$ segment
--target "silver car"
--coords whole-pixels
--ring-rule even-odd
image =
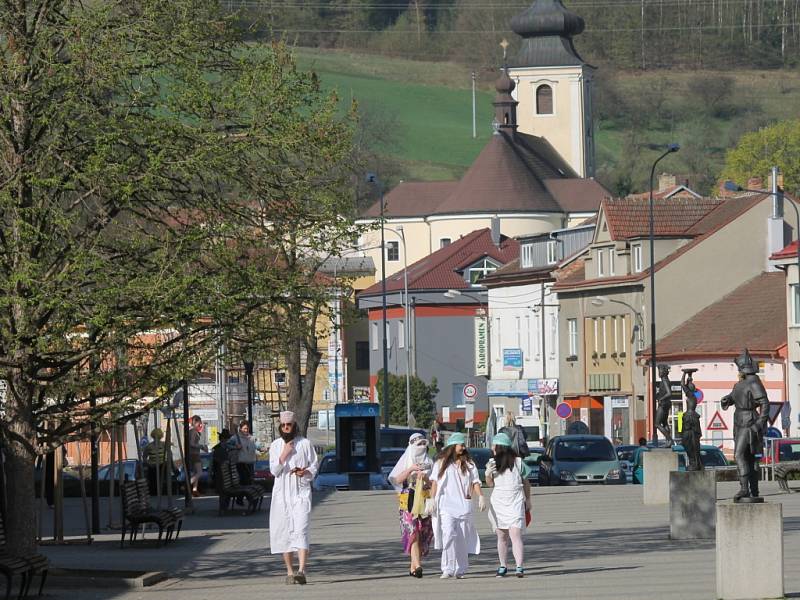
[[[552,438],[549,442],[539,464],[539,486],[556,485],[599,484],[623,484],[627,480],[618,458],[610,441],[602,435],[565,435]]]

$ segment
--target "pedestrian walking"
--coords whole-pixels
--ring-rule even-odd
[[[508,545],[510,539],[516,568],[515,575],[520,578],[524,576],[524,544],[522,534],[528,523],[531,507],[530,484],[527,478],[529,470],[520,457],[514,452],[511,438],[505,433],[499,433],[492,438],[493,456],[487,463],[485,474],[487,485],[493,487],[488,517],[497,536],[497,546],[500,565],[496,573],[496,577],[503,577],[508,573],[507,564]]]
[[[498,431],[498,433],[506,433],[512,441],[512,447],[517,455],[523,458],[529,455],[530,451],[527,444],[526,435],[524,430],[520,425],[516,424],[516,419],[514,415],[511,411],[507,411],[503,418],[503,426]]]
[[[196,497],[200,495],[199,488],[199,483],[202,472],[201,451],[208,449],[202,442],[203,423],[201,416],[193,415],[190,421],[191,427],[189,433],[189,453],[187,459],[188,465],[190,466],[192,475],[190,480],[192,496]]]
[[[228,442],[229,456],[231,461],[236,467],[241,485],[246,486],[252,484],[254,472],[254,465],[256,458],[256,449],[255,442],[250,434],[249,423],[244,419],[240,424],[236,434],[231,437]],[[239,505],[243,504],[243,499],[240,497],[235,500]]]
[[[227,506],[226,499],[224,493],[224,482],[222,470],[224,463],[229,462],[229,454],[228,445],[231,435],[227,428],[223,428],[219,434],[219,441],[212,449],[212,458],[213,476],[215,487],[219,497],[219,513],[221,516],[223,511]]]
[[[410,436],[408,446],[389,475],[389,481],[398,493],[403,553],[410,556],[409,575],[422,579],[423,573],[421,559],[428,555],[431,541],[433,540],[433,529],[430,515],[431,503],[426,501],[430,493],[430,474],[434,464],[428,455],[428,442],[422,434],[416,432]]]
[[[317,454],[309,440],[299,435],[294,413],[290,411],[282,411],[280,415],[280,437],[273,441],[269,448],[270,470],[275,479],[271,499],[269,522],[270,546],[272,554],[282,554],[287,571],[286,584],[296,583],[306,584],[306,568],[309,551],[309,526],[310,522],[312,482],[317,472]],[[295,572],[293,563],[295,552],[298,558],[298,570]]]
[[[463,578],[468,568],[468,554],[480,554],[480,541],[472,517],[472,495],[478,496],[478,506],[480,511],[486,510],[486,503],[482,491],[478,471],[465,446],[466,442],[464,434],[455,432],[449,438],[431,473],[433,502],[433,525],[436,549],[442,550],[441,567],[442,579],[453,577]]]

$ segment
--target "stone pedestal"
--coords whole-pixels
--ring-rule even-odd
[[[672,471],[669,476],[670,530],[670,538],[674,540],[705,539],[714,539],[715,535],[716,507],[716,473],[712,470],[700,471]]]
[[[722,600],[757,598],[784,598],[783,571],[783,534],[782,505],[778,503],[744,504],[723,503],[716,506],[716,597]]]
[[[670,485],[669,472],[678,470],[678,455],[670,449],[653,449],[643,454],[644,483],[643,488],[643,501],[644,505],[661,504],[667,504],[669,500],[669,493]]]

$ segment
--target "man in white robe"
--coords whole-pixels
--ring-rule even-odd
[[[275,479],[271,499],[269,523],[271,554],[282,554],[287,570],[286,583],[306,584],[306,566],[309,549],[309,529],[311,506],[312,482],[317,472],[317,455],[309,440],[299,435],[294,413],[288,411],[280,412],[280,437],[273,441],[269,448],[270,470]],[[295,551],[298,557],[298,570],[295,572],[293,563]]]

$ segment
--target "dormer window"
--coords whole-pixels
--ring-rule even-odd
[[[610,276],[615,276],[615,253],[613,248],[608,250],[609,258],[609,267],[608,271]]]
[[[598,249],[596,254],[597,258],[597,276],[602,277],[606,276],[605,251],[604,249]]]
[[[533,266],[533,251],[534,245],[530,243],[528,244],[523,244],[521,247],[521,253],[520,264],[521,268],[529,268]]]
[[[546,84],[537,86],[536,91],[536,115],[553,115],[553,91],[551,86]]]
[[[558,249],[556,240],[551,240],[547,242],[546,250],[547,248],[547,264],[555,264],[558,260]]]
[[[489,259],[484,258],[467,269],[467,280],[473,285],[477,285],[477,282],[482,278],[497,270],[497,268],[500,266]]]
[[[643,268],[642,249],[641,244],[637,244],[632,247],[632,252],[633,272],[642,272]]]

